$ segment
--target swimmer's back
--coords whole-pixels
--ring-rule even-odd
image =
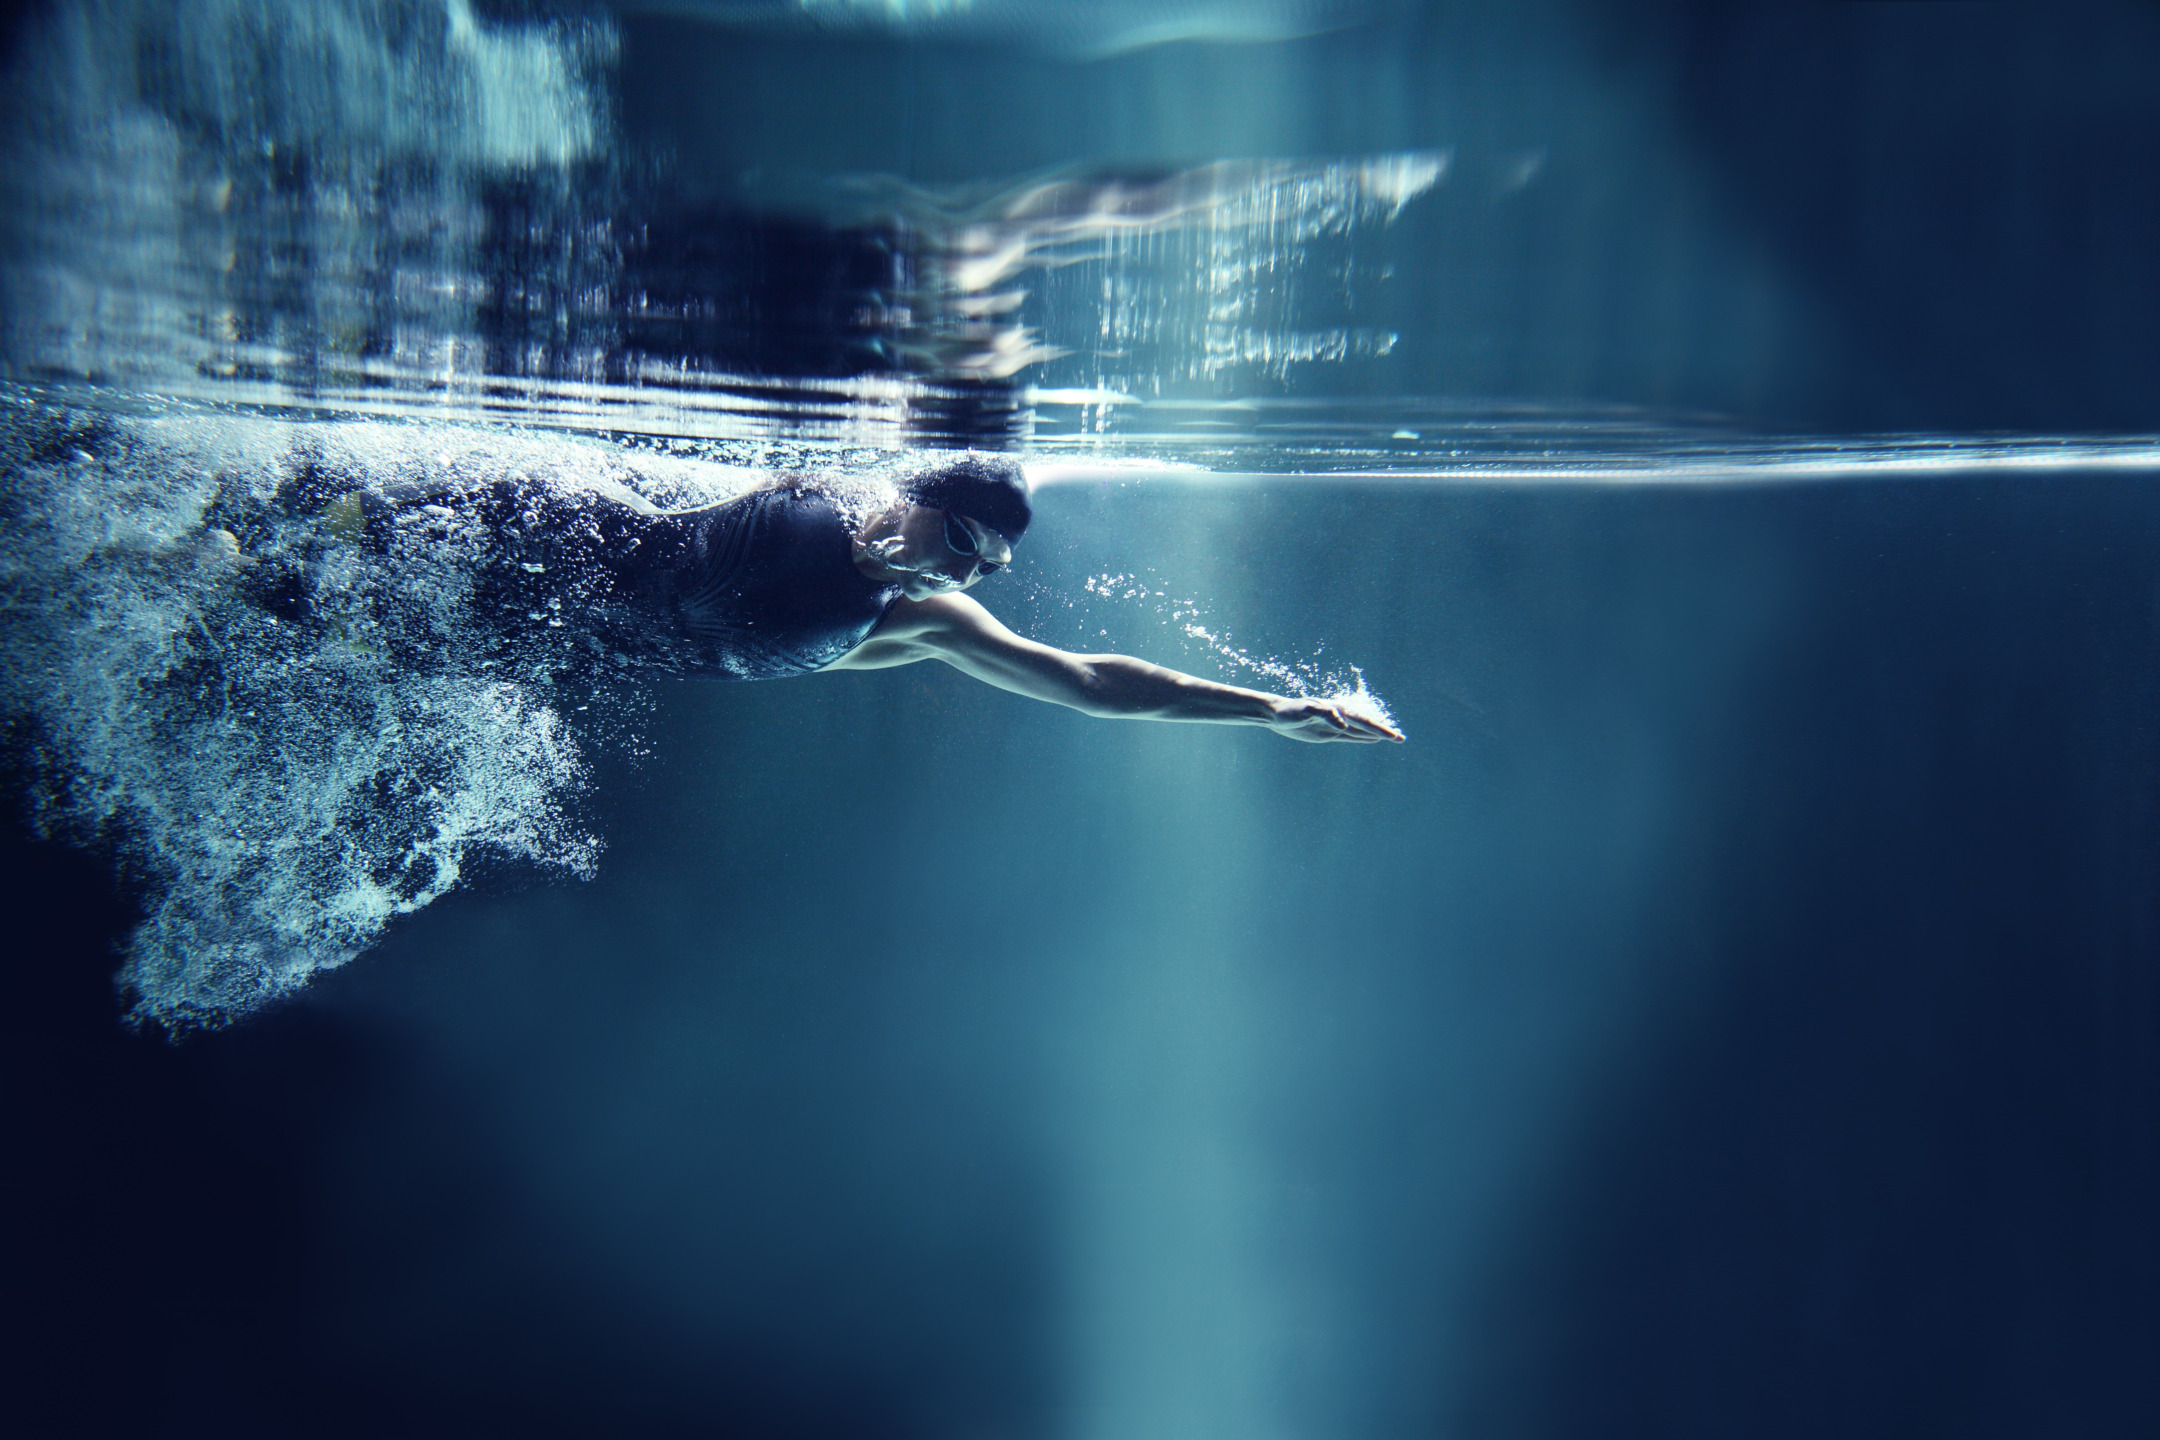
[[[665,568],[665,587],[672,597],[676,625],[689,642],[695,672],[742,679],[778,678],[820,670],[858,647],[900,596],[900,589],[868,579],[853,564],[853,530],[836,502],[814,490],[786,486],[762,490],[708,510],[661,517],[655,523],[669,527],[674,555]]]

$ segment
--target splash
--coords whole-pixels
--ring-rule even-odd
[[[1334,702],[1350,715],[1370,721],[1391,729],[1397,726],[1392,710],[1378,695],[1371,691],[1361,671],[1351,666],[1351,681],[1347,686],[1338,684],[1319,697]]]
[[[1082,592],[1099,599],[1146,606],[1190,644],[1206,652],[1228,671],[1251,678],[1267,689],[1301,698],[1327,700],[1341,705],[1352,714],[1393,726],[1393,714],[1384,701],[1371,690],[1360,668],[1354,665],[1325,665],[1317,657],[1290,659],[1256,653],[1210,622],[1199,599],[1178,597],[1158,582],[1133,573],[1103,573],[1084,578]]]
[[[745,489],[752,471],[685,456],[573,440],[417,424],[304,423],[233,415],[126,415],[37,404],[10,394],[0,406],[0,474],[7,476],[0,557],[0,707],[28,777],[31,815],[43,833],[109,846],[148,901],[119,976],[135,1022],[181,1029],[239,1017],[356,956],[394,920],[448,893],[485,860],[587,877],[601,847],[574,814],[589,775],[586,749],[637,702],[593,706],[616,720],[597,724],[567,701],[635,687],[617,657],[562,618],[577,576],[527,576],[546,598],[510,628],[477,594],[491,561],[485,528],[445,506],[411,508],[382,534],[371,531],[363,497],[393,485],[474,489],[499,483],[594,490],[648,510],[724,499]]]

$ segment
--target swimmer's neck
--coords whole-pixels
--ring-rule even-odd
[[[867,577],[883,584],[901,583],[909,573],[889,563],[895,552],[892,542],[901,538],[903,513],[905,505],[882,510],[868,518],[852,536],[851,557],[856,569]]]

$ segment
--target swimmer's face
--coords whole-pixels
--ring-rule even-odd
[[[999,533],[969,518],[930,506],[906,505],[866,531],[864,551],[890,581],[900,584],[906,598],[920,600],[936,594],[962,591],[1010,563],[1011,547]]]

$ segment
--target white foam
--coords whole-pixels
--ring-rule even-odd
[[[0,468],[9,476],[0,578],[15,599],[0,615],[0,702],[33,746],[32,811],[46,833],[101,840],[139,883],[149,908],[120,972],[137,1020],[173,1027],[218,1023],[286,993],[366,949],[395,917],[424,907],[470,877],[475,859],[492,856],[579,876],[591,874],[600,843],[574,819],[587,762],[554,697],[567,654],[560,630],[510,642],[471,605],[474,535],[446,521],[422,544],[358,545],[304,479],[357,488],[410,479],[476,484],[521,475],[531,484],[720,497],[741,491],[739,470],[579,441],[416,425],[306,424],[236,416],[126,420],[17,402],[0,409]],[[264,596],[298,595],[284,613]]]

